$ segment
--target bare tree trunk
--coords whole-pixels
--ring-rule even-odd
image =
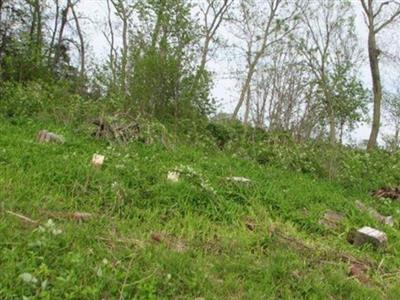
[[[35,8],[37,3],[28,1],[27,2],[30,6],[31,16],[32,14],[32,19],[29,32],[29,37],[32,44],[34,41],[34,35],[36,27],[37,20],[37,16]]]
[[[334,146],[336,145],[336,123],[335,112],[331,98],[331,92],[327,90],[326,86],[327,84],[325,78],[325,76],[323,76],[324,95],[327,107],[328,116],[329,128],[329,140],[331,145]]]
[[[41,4],[41,0],[28,0],[26,1],[29,5],[32,16],[32,22],[31,22],[29,35],[30,39],[33,59],[37,65],[39,64],[41,59],[42,49],[43,44],[42,37],[42,17]]]
[[[373,0],[360,0],[362,6],[364,11],[369,33],[368,40],[368,50],[372,81],[373,85],[374,101],[373,121],[372,124],[370,137],[368,143],[367,150],[373,150],[377,145],[377,140],[380,128],[381,114],[382,88],[379,64],[379,55],[380,51],[377,46],[376,37],[377,34],[386,27],[400,18],[400,4],[398,1],[390,0],[382,2],[375,6]],[[392,8],[391,14],[383,13],[385,6]],[[378,18],[382,14],[387,18],[384,20]]]
[[[115,47],[115,38],[113,26],[111,16],[111,9],[110,0],[107,0],[108,19],[108,23],[109,29],[110,30],[109,34],[105,33],[106,32],[103,33],[108,42],[110,47],[109,56],[109,61],[112,79],[111,86],[111,90],[115,92],[115,87],[117,79],[116,70],[116,65],[117,55]]]
[[[80,26],[79,19],[73,6],[71,6],[71,11],[73,15],[75,22],[78,35],[80,43],[80,79],[82,80],[81,83],[82,84],[84,79],[85,73],[85,46],[83,34]]]
[[[5,45],[6,28],[3,28],[3,22],[2,24],[3,16],[3,7],[4,3],[3,0],[0,0],[0,43],[0,59],[1,59],[3,54],[3,50],[5,46],[4,43]],[[0,71],[0,76],[1,74],[1,69]]]
[[[35,10],[37,15],[36,38],[37,55],[41,55],[42,47],[42,19],[41,2],[40,0],[36,0],[35,3]]]
[[[372,126],[367,148],[369,151],[375,148],[377,144],[377,140],[379,132],[381,119],[381,111],[382,93],[382,89],[380,72],[378,56],[379,56],[379,50],[377,49],[376,38],[375,33],[373,28],[369,30],[368,44],[368,48],[370,65],[373,86],[374,102],[373,117]]]
[[[128,37],[129,33],[128,31],[129,23],[129,19],[133,12],[133,11],[129,6],[124,4],[125,0],[111,0],[111,4],[112,3],[119,17],[122,22],[122,40],[121,63],[121,88],[124,96],[127,97],[128,93],[127,84],[127,76],[128,54]]]
[[[258,126],[259,128],[263,128],[265,124],[264,125],[265,120],[266,108],[268,97],[267,91],[265,91],[263,95],[262,106],[261,104],[260,113],[259,111],[260,115],[257,117],[258,121]]]
[[[123,94],[126,97],[128,95],[127,86],[127,73],[128,53],[128,17],[124,13],[123,24],[122,40],[123,44],[122,52],[121,65],[121,78]]]
[[[52,54],[53,54],[53,50],[56,37],[58,29],[59,18],[60,10],[59,4],[59,0],[55,0],[56,9],[56,13],[55,17],[54,24],[51,41],[50,42],[48,54],[48,65],[50,66]]]
[[[152,35],[152,42],[151,44],[153,49],[156,47],[159,36],[160,35],[161,27],[162,24],[161,23],[163,12],[164,11],[159,11],[157,14],[157,18]]]
[[[236,106],[232,115],[233,119],[237,118],[239,111],[243,104],[246,98],[251,82],[252,79],[255,72],[256,66],[257,65],[259,58],[260,58],[261,58],[262,54],[261,52],[257,55],[258,59],[254,59],[253,63],[249,66],[244,84],[243,84],[240,95],[239,100]]]
[[[247,125],[248,125],[249,121],[250,110],[251,102],[251,88],[250,85],[247,91],[246,105],[245,107],[244,124]]]
[[[245,80],[242,86],[238,102],[236,106],[232,115],[232,119],[236,119],[238,115],[239,111],[242,106],[244,102],[254,74],[257,66],[259,62],[265,54],[267,49],[272,43],[276,42],[280,38],[276,38],[273,42],[269,42],[270,38],[270,35],[274,30],[273,22],[277,16],[277,12],[280,6],[284,2],[281,0],[269,0],[268,4],[270,8],[266,23],[262,33],[262,37],[257,37],[257,40],[260,40],[260,45],[256,51],[254,52],[255,54],[253,58],[248,65],[248,69],[247,71]],[[291,30],[289,30],[283,33],[281,38],[287,34]]]
[[[334,112],[333,111],[329,113],[329,131],[330,129],[329,136],[330,143],[333,147],[336,143],[336,124]]]
[[[226,13],[233,2],[233,0],[224,0],[218,10],[217,8],[218,2],[214,0],[207,0],[208,5],[204,12],[204,26],[205,30],[204,37],[204,44],[202,48],[200,64],[199,65],[191,89],[190,94],[193,95],[196,91],[199,85],[201,78],[204,74],[206,67],[208,55],[209,55],[210,47],[223,20]],[[213,17],[209,23],[209,15],[211,11],[214,11],[215,13]]]
[[[60,61],[61,51],[61,45],[63,41],[64,30],[66,25],[67,25],[68,19],[68,12],[71,6],[71,0],[67,0],[67,4],[65,8],[62,11],[62,16],[60,28],[56,47],[55,52],[53,63],[53,71],[55,71]]]
[[[340,128],[340,144],[343,144],[344,128],[345,124],[342,122],[341,121]]]

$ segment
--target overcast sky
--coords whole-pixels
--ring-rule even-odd
[[[107,44],[102,32],[105,28],[105,24],[107,16],[106,0],[82,0],[80,5],[79,10],[83,15],[88,17],[91,21],[86,23],[85,32],[87,36],[92,53],[95,58],[96,62],[105,58],[108,52]],[[209,62],[208,68],[214,71],[215,87],[212,93],[216,99],[219,106],[219,110],[227,112],[232,112],[238,98],[238,82],[229,76],[229,66],[227,60],[219,58],[215,58]],[[354,0],[357,18],[356,23],[357,33],[359,37],[361,46],[365,45],[364,49],[366,49],[367,43],[367,29],[363,21],[361,5],[358,0]],[[370,125],[366,124],[361,126],[352,134],[352,138],[358,141],[369,138]],[[371,78],[367,59],[367,55],[364,55],[365,59],[360,71],[362,79],[368,88],[371,86]],[[383,65],[382,70],[383,76],[390,74],[394,74],[396,70],[394,66]],[[391,132],[390,127],[385,126],[381,132]],[[394,40],[387,44],[393,46],[396,40]],[[400,37],[396,37],[397,41]],[[334,1],[341,1],[339,0],[331,0]]]

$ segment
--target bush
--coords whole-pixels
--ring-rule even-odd
[[[43,116],[41,117],[50,118],[63,123],[72,123],[76,122],[80,123],[84,120],[97,115],[103,110],[103,103],[98,101],[95,106],[93,101],[88,100],[73,92],[68,84],[63,84],[61,81],[56,84],[37,82],[20,83],[10,82],[4,82],[0,88],[0,116],[8,118],[29,118]]]
[[[287,132],[269,132],[265,130],[247,127],[239,123],[219,122],[212,122],[207,125],[205,133],[212,136],[216,144],[227,152],[232,152],[236,157],[247,158],[253,160],[266,167],[271,166],[286,170],[304,173],[317,178],[326,178],[346,188],[355,189],[362,191],[371,191],[383,186],[396,186],[400,184],[400,152],[392,153],[380,149],[371,153],[367,151],[339,145],[333,149],[329,143],[323,142],[309,141],[305,143],[297,143]]]
[[[214,138],[216,143],[220,149],[223,149],[227,142],[232,139],[232,132],[229,127],[223,124],[210,122],[206,127],[207,133],[208,133]]]
[[[38,113],[43,110],[45,102],[47,102],[50,97],[49,93],[45,90],[41,84],[34,82],[29,83],[25,85],[10,82],[6,82],[1,85],[0,100],[0,114],[6,117],[30,117]]]

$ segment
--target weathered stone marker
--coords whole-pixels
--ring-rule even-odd
[[[319,224],[321,224],[329,228],[336,229],[341,223],[344,219],[345,218],[343,214],[333,211],[329,210],[324,214],[323,218],[320,219]]]
[[[88,220],[92,218],[94,216],[90,213],[82,212],[76,212],[71,215],[72,219],[74,219],[76,221],[80,222]]]
[[[243,183],[247,184],[251,183],[251,180],[247,178],[243,177],[238,177],[232,176],[234,177],[228,177],[226,178],[227,180],[232,182]]]
[[[167,179],[172,182],[176,183],[179,182],[180,173],[176,171],[170,171],[169,173],[168,171]]]
[[[92,162],[91,160],[92,166],[93,166],[97,168],[101,168],[104,163],[105,157],[105,156],[98,154],[94,154],[92,158]]]
[[[391,216],[386,216],[382,215],[374,209],[370,207],[368,207],[361,202],[360,201],[356,201],[356,203],[355,203],[357,207],[361,212],[368,213],[369,215],[380,223],[386,225],[391,226],[391,228],[394,224],[393,217]]]
[[[40,143],[56,143],[63,144],[65,141],[64,137],[61,136],[51,132],[49,132],[45,130],[41,130],[37,135],[37,141]]]
[[[348,239],[349,242],[357,246],[360,246],[369,243],[373,245],[378,248],[382,248],[386,247],[388,240],[387,235],[383,232],[373,228],[367,226],[357,230],[353,230],[349,232]]]

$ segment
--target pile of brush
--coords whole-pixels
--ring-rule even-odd
[[[99,118],[93,121],[93,124],[96,125],[96,129],[92,134],[93,137],[105,139],[125,143],[127,143],[140,137],[140,126],[136,120],[132,120],[122,115],[116,115],[111,118]]]
[[[400,200],[400,187],[393,187],[395,188],[389,187],[383,187],[373,192],[372,195],[373,196],[377,198],[387,198],[395,200]]]

